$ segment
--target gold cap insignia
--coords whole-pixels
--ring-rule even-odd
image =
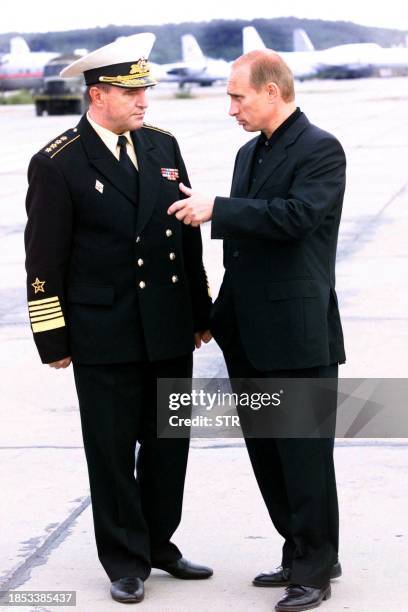
[[[105,76],[100,76],[99,81],[104,83],[121,85],[130,87],[135,86],[152,85],[157,83],[151,78],[150,71],[150,66],[147,60],[143,57],[138,60],[137,63],[130,65],[129,73],[127,75]]]

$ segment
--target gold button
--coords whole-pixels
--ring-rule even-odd
[[[173,260],[171,261],[175,260],[176,256],[174,252],[171,252],[169,255],[170,260]]]
[[[140,236],[137,236],[136,239],[136,243],[139,243],[141,239]]]
[[[144,281],[140,281],[139,284],[140,289],[144,289],[146,285]]]
[[[172,281],[172,283],[177,283],[178,281],[179,280],[177,275],[173,275],[171,279]]]
[[[141,259],[138,259],[137,263],[139,267],[142,267],[144,264],[144,260],[140,258]]]
[[[165,233],[167,237],[171,237],[173,233],[171,229],[167,229]]]

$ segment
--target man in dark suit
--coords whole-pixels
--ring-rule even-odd
[[[335,257],[345,184],[345,157],[342,147],[335,137],[313,125],[296,106],[292,73],[278,54],[265,50],[246,54],[234,62],[228,85],[231,102],[230,113],[246,131],[262,133],[242,147],[236,158],[230,197],[207,198],[182,185],[181,190],[189,197],[172,205],[168,211],[185,223],[195,226],[212,219],[212,238],[224,239],[224,279],[212,312],[211,331],[223,350],[230,378],[332,378],[337,386],[338,364],[345,361],[342,331],[335,289]],[[256,586],[288,586],[286,596],[275,606],[280,612],[315,608],[331,595],[330,579],[342,574],[338,558],[338,509],[333,457],[333,436],[317,438],[245,438],[249,455],[260,489],[274,525],[284,539],[281,567],[276,571],[259,574],[254,580]],[[336,405],[326,407],[332,413]]]
[[[154,566],[182,579],[208,578],[213,570],[188,562],[170,540],[181,519],[183,491],[189,445],[189,439],[157,439],[156,419],[156,386],[158,377],[190,379],[192,374],[192,350],[211,338],[208,328],[211,303],[202,257],[200,229],[184,226],[167,216],[167,207],[179,195],[177,178],[189,182],[177,142],[169,132],[144,124],[147,88],[154,84],[146,59],[155,39],[152,34],[141,34],[122,39],[92,53],[63,70],[63,77],[84,73],[91,105],[77,126],[52,141],[33,157],[28,170],[29,186],[27,197],[26,258],[29,314],[35,341],[42,361],[55,368],[68,367],[72,360],[79,401],[84,443],[89,473],[96,542],[99,558],[112,583],[111,596],[119,602],[140,602],[144,593],[143,583]],[[137,441],[140,445],[135,479],[135,451]]]

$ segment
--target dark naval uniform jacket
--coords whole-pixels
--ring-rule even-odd
[[[250,181],[254,152],[259,138],[252,139],[239,150],[235,164],[230,198],[216,197],[212,221],[212,238],[224,239],[224,259],[225,273],[220,292],[213,309],[211,327],[214,336],[223,349],[227,347],[237,327],[248,359],[257,370],[299,369],[344,362],[345,358],[342,330],[335,288],[335,258],[345,185],[345,157],[343,149],[335,137],[313,125],[301,112],[296,121],[289,126],[266,156],[254,182]]]
[[[146,125],[131,133],[140,171],[133,177],[125,171],[83,116],[76,128],[68,130],[32,157],[28,172],[29,187],[26,202],[28,217],[25,239],[29,315],[36,344],[43,362],[49,363],[71,355],[74,363],[93,364],[130,362],[141,360],[155,361],[185,355],[194,349],[193,333],[207,328],[211,302],[202,261],[202,243],[199,229],[186,226],[167,214],[168,205],[180,198],[178,181],[189,182],[176,139],[168,132]]]

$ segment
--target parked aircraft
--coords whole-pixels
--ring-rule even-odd
[[[0,91],[23,89],[36,89],[41,86],[45,63],[58,55],[57,53],[45,52],[31,52],[27,43],[22,37],[18,36],[10,39],[10,52],[5,54],[0,57]]]
[[[279,52],[291,68],[296,78],[303,78],[313,76],[323,78],[351,78],[371,76],[385,70],[401,72],[408,71],[408,48],[401,47],[384,48],[375,43],[350,43],[336,46],[321,50],[316,50],[307,34],[304,30],[296,29],[293,35],[294,52]],[[264,43],[256,29],[250,26],[243,29],[243,39],[244,53],[251,50],[265,48]]]
[[[203,53],[195,37],[189,33],[181,37],[182,53],[182,61],[173,63],[160,65],[151,63],[152,72],[159,82],[171,82],[178,83],[181,88],[186,84],[198,84],[201,86],[208,86],[219,80],[226,80],[229,74],[230,68],[230,63],[222,59],[214,59],[206,57]]]
[[[286,62],[292,71],[295,78],[301,79],[316,76],[318,71],[318,60],[311,50],[301,50],[290,52],[278,52]],[[254,50],[260,50],[266,48],[265,44],[258,32],[253,26],[248,26],[243,28],[242,34],[243,36],[243,52],[244,54]],[[296,45],[302,38],[299,33],[294,35],[294,43],[296,35]],[[303,44],[307,45],[304,39]]]

